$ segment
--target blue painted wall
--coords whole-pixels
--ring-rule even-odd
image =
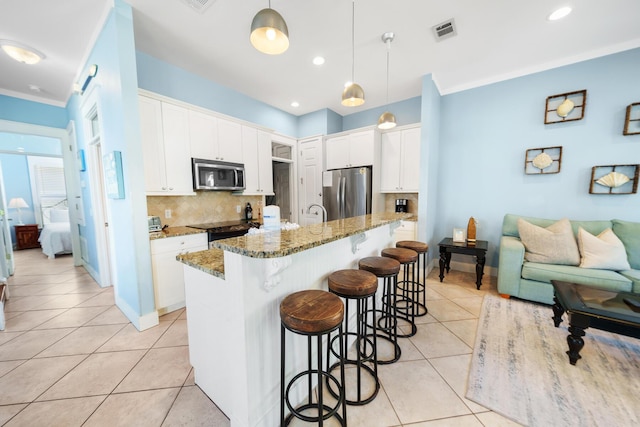
[[[297,136],[297,117],[249,97],[236,91],[162,61],[142,52],[136,52],[139,87],[156,93],[250,122],[270,128],[280,133],[291,136]]]
[[[67,111],[63,108],[40,103],[33,102],[11,97],[0,95],[0,119],[9,121],[20,122],[58,128],[66,128],[68,121],[68,116]]]
[[[0,154],[0,163],[2,167],[2,178],[4,182],[7,207],[11,199],[20,197],[24,199],[29,206],[20,210],[21,217],[24,224],[35,224],[35,217],[31,190],[29,178],[29,168],[26,156],[15,154]],[[15,225],[19,223],[17,209],[7,208],[8,217],[11,219],[11,225]],[[12,242],[16,242],[14,227],[11,227],[11,234]]]
[[[379,116],[386,111],[392,112],[396,117],[397,126],[419,123],[421,120],[421,96],[412,98],[383,106],[357,112],[344,116],[342,120],[342,127],[344,131],[365,127],[377,124]]]
[[[34,135],[28,135],[5,132],[0,132],[0,151],[8,151],[17,152],[17,151],[30,154],[38,154],[56,156],[62,156],[60,140],[56,138],[52,138]]]
[[[82,112],[82,102],[94,89],[99,93],[98,102],[102,150],[103,155],[119,150],[122,156],[125,197],[121,199],[107,199],[110,224],[110,242],[113,248],[111,260],[113,264],[116,302],[134,324],[139,327],[139,317],[155,312],[148,232],[145,226],[147,213],[144,180],[138,106],[136,61],[131,7],[121,0],[117,0],[85,65],[98,64],[99,72],[84,96],[74,95],[68,105],[69,113],[76,123],[79,143],[78,148],[87,148]],[[98,265],[95,243],[95,234],[91,219],[81,232],[91,246],[91,264],[95,269]],[[83,191],[85,200],[85,217],[92,218],[91,189],[88,185]],[[81,174],[81,179],[90,183],[88,171]]]
[[[437,196],[429,188],[429,199],[436,197],[437,213],[436,238],[450,236],[454,227],[466,227],[470,215],[478,220],[478,238],[491,242],[487,262],[493,266],[498,264],[496,250],[499,244],[503,216],[508,213],[555,219],[565,217],[584,220],[616,218],[640,222],[640,194],[626,195],[589,195],[588,191],[592,166],[601,165],[640,163],[640,136],[622,136],[626,105],[640,101],[640,48],[619,53],[442,97],[441,110]],[[584,89],[588,90],[585,117],[580,121],[547,125],[543,124],[546,96]],[[562,166],[559,174],[541,175],[524,175],[524,154],[528,148],[563,146]]]

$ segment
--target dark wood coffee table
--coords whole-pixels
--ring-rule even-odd
[[[640,338],[640,312],[634,312],[624,300],[634,301],[640,304],[640,294],[607,290],[567,282],[552,280],[555,295],[553,309],[554,314],[553,318],[555,326],[558,327],[562,321],[562,315],[567,312],[569,320],[569,334],[567,338],[569,349],[566,353],[568,354],[570,363],[574,366],[581,357],[579,353],[584,344],[585,329],[590,327],[633,337]]]
[[[478,290],[482,284],[483,271],[484,269],[486,252],[488,248],[488,242],[483,240],[478,240],[473,244],[466,242],[454,242],[452,238],[444,238],[439,244],[439,250],[440,254],[439,261],[439,274],[440,282],[442,282],[444,277],[444,269],[449,274],[451,255],[453,253],[468,255],[476,256],[476,285]]]

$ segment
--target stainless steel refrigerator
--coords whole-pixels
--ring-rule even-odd
[[[347,218],[371,213],[371,205],[372,201],[371,190],[372,186],[371,167],[358,167],[352,168],[327,171],[323,173],[323,204],[327,211],[327,221]]]

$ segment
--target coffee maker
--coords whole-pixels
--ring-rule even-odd
[[[399,213],[404,212],[408,212],[408,199],[396,199],[395,204],[395,212]]]

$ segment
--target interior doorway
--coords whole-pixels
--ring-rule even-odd
[[[272,172],[274,196],[267,196],[265,200],[267,205],[276,205],[280,207],[280,216],[282,221],[297,222],[298,217],[297,212],[297,194],[293,190],[296,177],[295,159],[296,148],[294,139],[290,141],[284,140],[272,140]]]

